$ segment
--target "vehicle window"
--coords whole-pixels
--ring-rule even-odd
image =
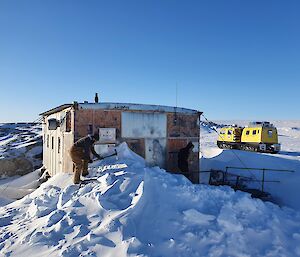
[[[268,137],[272,138],[273,134],[273,131],[272,130],[268,130]]]
[[[246,135],[249,135],[250,133],[250,131],[248,129],[246,132]]]
[[[253,133],[251,134],[256,135],[256,130],[253,130]]]
[[[232,135],[232,130],[228,130],[228,135]]]

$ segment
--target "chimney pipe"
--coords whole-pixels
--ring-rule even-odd
[[[98,97],[98,93],[95,93],[95,103],[98,103],[99,101]]]

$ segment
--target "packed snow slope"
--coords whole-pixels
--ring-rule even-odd
[[[300,213],[287,208],[281,208],[271,203],[265,203],[256,199],[251,199],[250,195],[242,192],[234,192],[230,187],[213,187],[205,185],[192,185],[183,175],[172,175],[157,167],[146,167],[143,159],[129,150],[125,143],[118,147],[118,159],[112,157],[94,164],[89,167],[90,176],[98,179],[80,187],[72,184],[72,177],[68,174],[59,174],[53,177],[34,192],[20,200],[0,208],[0,248],[1,256],[102,256],[162,256],[166,257],[183,256],[300,256]]]
[[[201,158],[200,162],[201,170],[205,170],[216,169],[225,170],[226,166],[254,168],[263,168],[293,170],[295,173],[285,172],[281,172],[267,171],[264,179],[280,181],[279,183],[265,183],[265,191],[270,193],[278,204],[291,207],[300,211],[299,189],[300,187],[300,121],[274,121],[272,122],[277,128],[279,136],[279,143],[281,143],[281,151],[277,154],[270,154],[233,150],[223,150],[218,148],[216,144],[218,136],[212,128],[217,130],[225,124],[237,124],[243,126],[247,125],[248,121],[217,121],[216,124],[210,124],[202,123],[201,130]],[[258,179],[262,179],[262,172],[257,170],[229,170],[229,172],[246,176]],[[206,172],[201,175],[201,182],[205,183],[208,179]],[[251,185],[252,188],[261,188],[261,183],[256,182]]]

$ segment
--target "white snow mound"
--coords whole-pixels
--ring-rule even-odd
[[[80,187],[72,184],[72,176],[67,174],[58,174],[45,183],[33,193],[0,209],[0,248],[1,256],[147,256],[276,256],[300,256],[300,214],[288,208],[282,209],[275,205],[250,198],[249,194],[234,191],[228,187],[212,187],[204,185],[193,185],[182,175],[172,175],[157,167],[146,167],[143,160],[128,149],[125,143],[118,148],[118,159],[112,157],[89,166],[90,176],[98,179]]]

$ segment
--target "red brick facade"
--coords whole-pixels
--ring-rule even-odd
[[[116,128],[116,138],[119,143],[126,141],[129,147],[140,156],[145,157],[145,139],[123,139],[121,134],[122,114],[122,110],[85,109],[75,110],[75,141],[79,138],[95,132],[99,128]],[[167,113],[167,128],[166,161],[165,167],[168,171],[175,172],[179,172],[177,164],[178,162],[177,155],[180,149],[186,146],[190,141],[199,143],[200,134],[199,121],[199,114]],[[190,157],[190,171],[195,172],[199,172],[199,153],[194,151]],[[198,175],[194,175],[194,181],[198,181],[199,179]]]

